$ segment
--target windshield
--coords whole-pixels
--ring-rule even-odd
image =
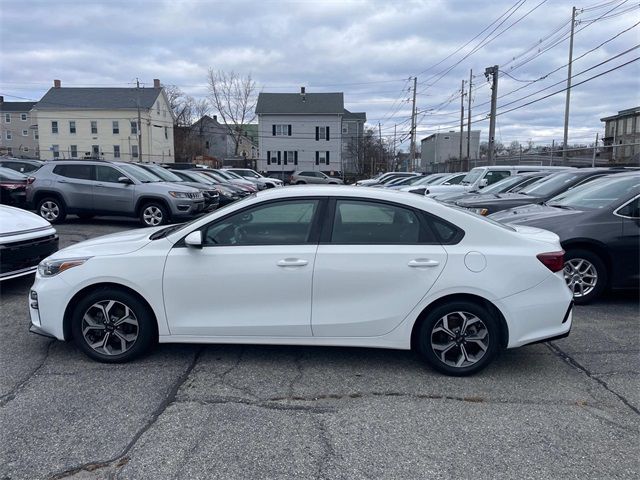
[[[613,203],[624,199],[630,194],[637,194],[640,190],[640,175],[625,176],[627,175],[601,178],[577,187],[561,194],[549,200],[548,205],[555,206],[568,207],[578,209],[601,209]]]
[[[500,193],[504,192],[508,190],[512,187],[522,182],[525,177],[515,175],[517,176],[508,177],[504,178],[504,179],[482,189],[479,193],[483,194]]]
[[[24,181],[28,178],[24,175],[20,173],[7,168],[0,167],[0,180],[20,180]]]
[[[184,180],[175,174],[162,167],[154,165],[148,165],[150,166],[142,167],[149,170],[155,175],[165,181],[176,182],[183,182]]]
[[[218,177],[221,177],[228,180],[230,179],[234,179],[236,177],[234,177],[228,172],[227,172],[220,170],[214,170],[216,171],[211,171],[208,173],[214,173],[218,175]]]
[[[242,176],[247,177],[257,178],[261,178],[261,176],[256,172],[252,170],[248,169],[242,169],[244,170],[240,170],[232,171],[232,173],[237,173]]]
[[[519,193],[540,197],[548,196],[554,192],[572,184],[581,176],[577,173],[573,172],[569,172],[565,173],[561,173],[552,175],[541,182],[539,182],[522,189]]]
[[[482,168],[474,168],[464,177],[460,183],[463,185],[470,185],[474,183],[482,174],[485,170]]]
[[[215,184],[215,183],[212,179],[212,178],[205,174],[198,172],[185,172],[186,175],[193,180],[197,182],[203,183],[211,185]]]
[[[126,173],[137,180],[143,183],[158,182],[162,181],[162,179],[150,172],[141,167],[135,165],[129,164],[118,164],[118,167]]]

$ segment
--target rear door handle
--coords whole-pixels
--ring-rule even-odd
[[[103,187],[106,185],[99,183],[94,185],[97,187]]]
[[[282,267],[299,267],[306,266],[309,262],[306,260],[295,258],[286,258],[277,262],[277,266]]]
[[[436,260],[427,259],[419,258],[420,259],[415,259],[408,262],[408,266],[411,267],[415,268],[428,267],[434,267],[438,266],[440,262]]]

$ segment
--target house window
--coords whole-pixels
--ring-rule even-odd
[[[92,121],[90,122],[91,126],[91,134],[97,134],[98,132],[98,130],[97,121]]]
[[[5,113],[5,123],[11,123],[11,114],[9,113]]]
[[[36,140],[40,139],[39,138],[38,130],[36,128],[33,133],[34,139]]]
[[[138,146],[136,145],[132,145],[131,148],[131,157],[134,158],[138,158],[139,154],[138,150]]]
[[[71,158],[77,158],[77,145],[70,145],[70,152]]]
[[[164,133],[165,139],[168,139],[168,127],[165,126],[164,129]]]
[[[60,154],[59,149],[59,145],[52,145],[53,159],[59,158]]]
[[[636,133],[640,133],[640,116],[636,117],[635,118],[635,129]]]
[[[210,147],[210,142],[207,140],[205,143],[205,147],[208,151]]]
[[[24,137],[28,136],[29,133],[28,130],[24,129],[22,131],[22,136],[26,136]]]
[[[627,134],[631,134],[633,131],[633,119],[634,118],[630,117],[626,119],[626,126],[625,133]]]
[[[315,164],[318,165],[329,165],[330,161],[329,159],[330,157],[329,151],[316,151],[316,160]]]
[[[267,163],[268,165],[275,164],[279,164],[278,159],[280,156],[280,152],[272,151],[274,152],[268,151],[267,154]]]
[[[342,129],[342,133],[345,134],[349,133],[348,132],[348,127],[347,125],[343,125]]]
[[[284,164],[286,165],[289,163],[296,165],[298,164],[297,153],[297,151],[286,151],[284,154]]]
[[[70,134],[76,134],[76,122],[74,121],[69,121],[69,130]]]
[[[136,121],[132,121],[130,122],[131,126],[131,134],[133,135],[137,135],[138,132],[137,123]]]
[[[622,135],[624,131],[623,126],[624,128],[624,121],[623,119],[619,119],[617,122],[616,134],[618,135]]]
[[[12,132],[8,130],[7,130],[5,134],[6,140],[11,140],[12,138]]]
[[[115,134],[119,134],[119,122],[117,121],[113,121],[112,124],[112,133]]]
[[[318,126],[320,127],[316,127],[316,141],[323,140],[327,140],[327,142],[330,138],[329,126]]]
[[[283,124],[274,124],[272,127],[272,135],[275,136],[291,136],[292,132],[292,130],[291,125]]]
[[[160,112],[160,106],[159,101],[156,106],[157,109],[157,113],[159,116]]]
[[[29,152],[29,147],[25,147],[27,146],[23,147],[23,151],[25,152]]]
[[[52,120],[51,125],[52,134],[58,134],[58,123],[57,121],[53,121]]]
[[[115,145],[113,146],[114,154],[114,158],[120,158],[120,147],[119,145]]]
[[[13,152],[12,147],[7,147],[7,152],[9,156],[12,156]]]
[[[25,113],[21,113],[20,117],[22,121],[27,121],[27,114]]]

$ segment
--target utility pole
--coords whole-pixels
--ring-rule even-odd
[[[412,111],[411,134],[411,138],[410,157],[409,161],[408,170],[406,170],[410,172],[414,170],[414,164],[416,144],[416,97],[417,81],[417,77],[413,77],[413,96]]]
[[[485,70],[485,76],[489,81],[489,76],[492,76],[492,86],[490,122],[489,133],[488,156],[488,165],[495,165],[495,137],[496,115],[497,100],[498,78],[498,74],[499,68],[497,64],[492,67],[487,67]]]
[[[553,138],[550,153],[550,164],[548,165],[552,166],[553,164],[553,158],[555,145],[555,141]]]
[[[142,135],[141,112],[140,108],[139,87],[139,81],[136,77],[136,91],[137,89],[136,95],[137,115],[138,121],[137,119],[138,126],[137,124],[138,142],[138,151],[139,161],[143,162],[142,151]]]
[[[383,145],[382,141],[381,132],[381,125],[379,121],[379,134],[380,152],[380,163],[384,165]]]
[[[459,167],[462,172],[463,152],[463,145],[464,123],[464,98],[465,94],[464,87],[465,82],[466,81],[462,80],[461,87],[461,105],[460,124],[460,128],[459,151]]]
[[[393,149],[393,153],[394,171],[396,167],[397,168],[396,146],[396,140],[397,128],[397,124],[394,124],[394,132]]]
[[[593,150],[592,159],[592,167],[595,167],[595,162],[596,154],[598,143],[598,138],[599,134],[597,132],[594,146]]]
[[[572,65],[573,49],[574,33],[576,10],[575,5],[572,9],[571,30],[570,37],[569,54],[568,71],[566,94],[565,114],[564,119],[563,155],[563,162],[567,160],[568,129],[569,123],[570,95],[571,87]]]
[[[470,162],[470,154],[471,132],[471,100],[473,71],[470,69],[470,74],[468,88],[468,106],[467,113],[468,117],[467,124],[467,145],[466,160],[467,158],[466,168],[467,172],[469,170]]]

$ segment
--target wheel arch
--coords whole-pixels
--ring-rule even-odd
[[[62,203],[65,208],[67,207],[66,201],[61,193],[51,190],[42,190],[36,192],[33,197],[32,203],[34,208],[37,208],[39,202],[45,198],[49,197],[53,197],[57,199]]]
[[[565,252],[574,249],[580,249],[590,251],[599,257],[605,265],[607,277],[607,287],[610,283],[612,278],[612,260],[608,249],[604,244],[588,239],[573,239],[566,241],[560,243]]]
[[[505,349],[508,344],[509,336],[509,330],[504,315],[497,306],[485,298],[478,295],[467,293],[457,293],[443,296],[434,300],[430,304],[423,308],[413,325],[411,333],[411,349],[415,350],[417,346],[419,332],[422,324],[426,319],[430,311],[447,303],[458,301],[468,301],[479,305],[490,311],[498,320],[500,328],[500,345],[501,349]]]
[[[72,339],[72,332],[71,323],[73,311],[76,304],[82,297],[97,290],[104,289],[118,289],[126,292],[134,296],[145,305],[152,316],[152,323],[154,326],[154,335],[157,342],[158,335],[158,318],[155,312],[147,300],[135,290],[124,285],[112,282],[102,282],[86,286],[80,290],[70,299],[65,308],[63,319],[63,335],[66,342]]]
[[[135,210],[136,216],[139,216],[143,207],[148,203],[157,202],[161,204],[166,210],[168,215],[171,216],[172,212],[171,208],[167,200],[161,197],[145,195],[141,197],[137,200]]]

